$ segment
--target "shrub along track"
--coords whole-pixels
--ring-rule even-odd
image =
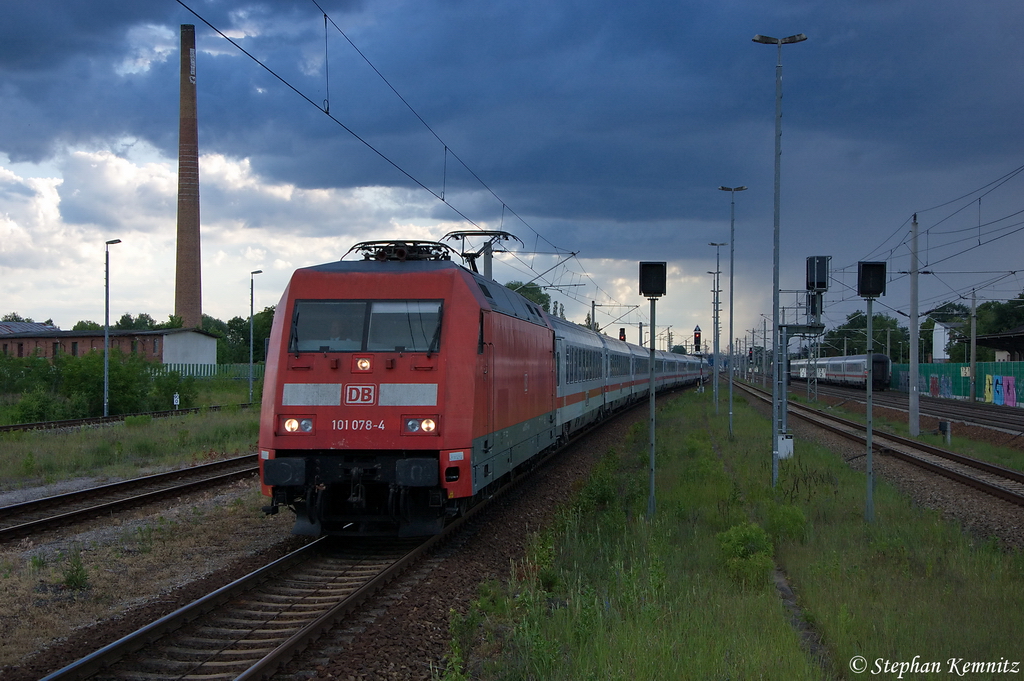
[[[821,668],[826,678],[835,678],[831,658],[821,636],[807,620],[798,604],[796,595],[785,571],[775,561],[774,565],[773,582],[779,597],[790,616],[790,624],[796,633],[801,647]],[[714,435],[715,431],[709,421],[709,413],[705,410],[704,419],[708,432],[711,436],[712,447],[731,478],[733,474],[721,451],[721,447]]]

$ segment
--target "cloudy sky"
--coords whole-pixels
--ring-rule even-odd
[[[752,42],[754,34],[782,37],[804,32],[808,41],[783,47],[784,106],[781,208],[782,290],[803,289],[806,256],[832,255],[832,286],[826,298],[825,322],[832,327],[864,305],[855,295],[857,261],[887,260],[891,283],[875,309],[907,320],[910,217],[917,212],[921,230],[921,310],[949,300],[1004,299],[1020,294],[1024,233],[1024,128],[1024,5],[1015,0],[736,1],[408,0],[105,0],[24,0],[4,3],[0,34],[0,314],[12,311],[67,328],[83,318],[102,322],[104,240],[120,238],[111,249],[111,315],[147,313],[162,321],[173,311],[180,24],[196,24],[204,311],[222,319],[249,314],[249,272],[256,269],[255,305],[275,305],[293,269],[340,258],[355,241],[386,238],[437,239],[454,229],[506,229],[523,241],[494,268],[499,281],[538,279],[578,322],[598,302],[598,323],[615,327],[647,322],[648,304],[637,292],[637,261],[666,260],[670,268],[669,292],[659,305],[658,326],[671,325],[677,342],[699,324],[710,341],[715,242],[729,242],[730,195],[718,186],[749,186],[736,195],[735,336],[745,336],[771,314],[776,47]],[[729,247],[721,252],[723,335],[727,334]],[[793,306],[796,293],[782,293],[783,306]]]

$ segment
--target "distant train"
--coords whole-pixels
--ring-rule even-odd
[[[867,384],[867,355],[861,355],[836,357],[823,357],[815,359],[790,359],[789,370],[790,380],[804,381],[816,376],[819,382],[831,384],[851,386],[864,388]],[[892,363],[889,357],[883,354],[876,353],[871,355],[873,366],[872,387],[874,391],[883,391],[889,387],[892,375]]]
[[[362,260],[333,262],[296,270],[277,307],[269,342],[259,440],[261,478],[271,514],[283,505],[296,512],[296,534],[425,536],[439,532],[448,518],[459,514],[518,470],[566,441],[574,432],[648,396],[651,351],[553,317],[535,303],[451,260],[452,249],[438,242],[412,242],[365,242],[352,248],[363,256]],[[657,390],[698,383],[709,371],[703,358],[658,351],[654,359]]]

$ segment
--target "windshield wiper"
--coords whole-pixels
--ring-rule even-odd
[[[434,334],[428,346],[426,357],[429,359],[435,350],[435,346],[439,346],[439,340],[441,331],[441,327],[443,315],[443,308],[440,308],[438,312],[438,316]]]
[[[298,345],[298,338],[297,329],[299,316],[299,312],[296,312],[291,325],[291,331],[290,333],[291,341],[290,345],[294,347],[294,351],[297,358],[299,354]]]

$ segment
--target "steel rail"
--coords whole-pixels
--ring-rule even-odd
[[[20,503],[0,508],[0,523],[8,526],[0,528],[0,542],[42,530],[152,502],[165,497],[250,476],[257,472],[256,454],[201,465],[191,468],[166,472]],[[72,510],[64,510],[70,505],[85,503],[97,498],[105,498],[126,493],[131,495],[108,501],[103,501]],[[53,508],[63,509],[56,514],[25,521],[17,521],[18,516],[30,516],[45,512]],[[158,488],[135,495],[132,490],[153,486],[157,484]],[[217,472],[225,468],[234,469],[224,473]],[[186,478],[199,478],[182,482]],[[13,519],[17,524],[9,525]]]
[[[323,538],[311,543],[182,607],[72,663],[44,677],[41,681],[66,681],[86,679],[96,674],[127,655],[140,650],[152,642],[211,611],[238,595],[252,588],[262,580],[268,579],[308,558],[308,554],[318,551],[327,540]]]
[[[896,435],[874,432],[872,450],[890,455],[1012,503],[1024,506],[1024,473]],[[861,444],[866,444],[866,438],[862,433],[866,427],[862,424],[790,402],[791,414]],[[749,385],[741,385],[741,389],[763,401],[769,400],[763,392]],[[971,470],[998,477],[1001,481],[982,479],[962,469]],[[960,470],[944,465],[934,459],[942,459],[958,466]],[[1019,486],[1021,491],[1014,490]],[[915,450],[921,454],[914,454]]]
[[[180,409],[96,417],[14,424],[0,426],[0,433],[36,430],[51,430],[61,428],[71,428],[89,425],[97,425],[120,422],[130,416],[149,416],[153,418],[161,418],[198,413],[204,411],[218,411],[228,408],[236,407],[245,409],[254,406],[259,407],[259,403],[242,403],[237,405],[218,405]]]
[[[997,429],[1003,432],[1019,435],[1024,434],[1024,409],[1016,407],[941,398],[922,395],[920,399],[920,414],[944,420]],[[888,391],[874,393],[873,400],[876,406],[898,409],[904,411],[908,410],[908,398],[905,394]],[[818,394],[864,402],[864,391],[831,385],[827,386],[819,385]],[[794,394],[799,395],[805,392],[799,385],[793,384],[790,388]]]

